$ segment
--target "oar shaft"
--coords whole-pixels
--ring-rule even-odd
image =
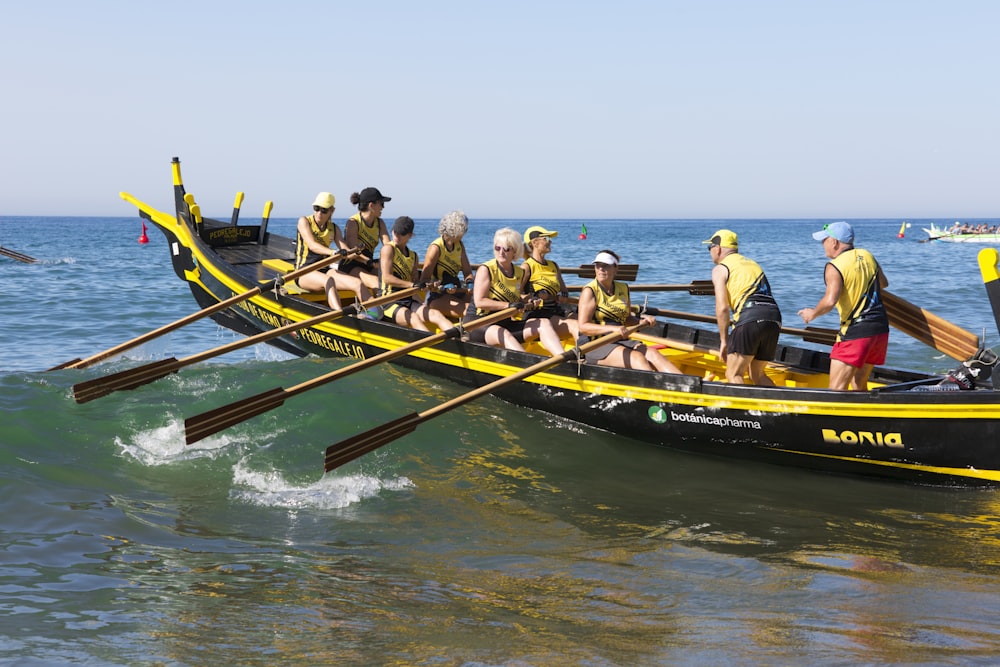
[[[250,398],[241,400],[186,419],[185,424],[186,443],[190,444],[240,422],[279,406],[288,398],[308,390],[325,384],[385,361],[406,355],[418,349],[436,344],[448,338],[458,337],[462,332],[490,325],[510,317],[520,309],[511,307],[411,343],[325,374],[294,386],[288,389],[276,388]],[[398,299],[401,291],[391,295]]]
[[[299,322],[294,322],[213,348],[209,350],[183,358],[178,362],[184,366],[259,343],[296,331],[340,318],[350,310],[356,310],[352,304],[342,309],[330,311]],[[412,287],[391,294],[373,298],[361,303],[358,308],[367,309],[395,302],[418,292],[422,288]]]
[[[192,314],[82,360],[70,362],[48,369],[53,370],[66,368],[77,369],[86,368],[100,361],[145,343],[151,340],[258,295],[265,290],[294,279],[306,273],[324,268],[346,257],[356,254],[356,250],[345,253],[332,255],[312,264],[291,272],[262,286],[258,286],[219,302]]]
[[[832,329],[814,328],[799,329],[788,327],[781,327],[781,333],[799,336],[810,341],[830,345],[834,344],[838,332]],[[643,310],[649,315],[709,323],[718,322],[714,316],[691,313],[648,307]]]
[[[79,404],[99,398],[119,390],[133,389],[166,376],[186,366],[223,354],[271,339],[278,336],[336,319],[344,315],[348,309],[355,309],[353,305],[344,309],[332,311],[301,321],[295,322],[245,338],[239,339],[215,348],[180,359],[172,358],[147,364],[73,385],[74,398]],[[384,296],[375,298],[361,304],[363,309],[382,305],[408,296],[420,290],[418,286]]]
[[[615,342],[623,337],[621,332],[614,332],[588,342],[576,348],[546,359],[509,376],[505,376],[483,386],[420,413],[413,413],[347,439],[327,448],[325,455],[324,467],[327,472],[347,463],[414,430],[421,423],[494,391],[505,385],[518,382],[530,376],[564,363],[599,347]],[[640,325],[635,325],[625,330],[625,337],[639,330]]]
[[[459,337],[463,331],[484,327],[506,319],[518,312],[519,308],[511,307],[474,320],[459,327],[455,327],[392,350],[388,350],[374,356],[351,365],[301,383],[285,390],[286,398],[293,396],[386,361],[403,356],[419,349],[431,346],[450,338]]]
[[[35,263],[39,261],[32,257],[14,250],[0,246],[0,255],[3,255],[20,262],[25,263]]]
[[[702,281],[693,281],[687,284],[629,284],[629,288],[630,292],[654,292],[687,291],[694,295],[709,295],[714,294],[713,283],[709,280]],[[584,289],[585,285],[576,285],[574,286],[567,286],[567,291],[572,292],[578,292]]]

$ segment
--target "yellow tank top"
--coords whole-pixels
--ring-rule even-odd
[[[367,225],[362,218],[360,211],[349,219],[357,222],[358,230],[358,241],[363,253],[369,258],[374,258],[374,251],[379,242],[382,219],[378,218],[371,226]]]
[[[522,285],[524,278],[524,270],[518,266],[513,266],[513,276],[507,277],[500,269],[495,258],[482,264],[490,271],[490,289],[488,295],[490,299],[503,302],[520,302]],[[480,317],[485,316],[491,312],[476,308],[476,314]]]
[[[392,275],[400,279],[408,281],[412,281],[414,267],[417,261],[417,255],[411,248],[400,249],[394,241],[389,244],[393,249]],[[389,284],[383,280],[381,285],[382,295],[388,295],[400,288]]]
[[[439,237],[432,242],[432,245],[436,245],[440,252],[433,273],[434,280],[440,281],[442,285],[452,284],[457,285],[459,282],[458,274],[462,269],[462,256],[464,248],[463,244],[459,241],[454,243],[454,248],[449,250],[443,238]]]
[[[772,295],[770,286],[762,269],[755,261],[737,253],[730,253],[719,262],[729,270],[726,286],[733,315],[732,320],[734,325],[740,321],[741,317],[746,321],[772,321],[781,322],[780,312]]]
[[[557,266],[555,262],[547,260],[543,263],[536,260],[531,256],[523,262],[530,269],[529,286],[530,293],[537,294],[543,291],[547,292],[550,297],[556,297],[560,293],[561,287],[557,271]]]
[[[630,315],[629,304],[629,289],[626,283],[617,281],[613,282],[614,290],[611,295],[606,294],[596,279],[586,285],[586,288],[591,290],[595,297],[596,305],[594,316],[595,324],[616,324],[625,325]]]
[[[338,226],[331,219],[324,230],[320,230],[313,215],[307,217],[310,223],[310,228],[314,237],[322,244],[329,248],[333,246],[340,235]],[[311,252],[301,235],[297,233],[296,250],[296,268],[322,260],[324,257]]]
[[[878,264],[869,251],[862,249],[852,249],[842,253],[830,261],[842,276],[843,286],[837,304],[841,322],[840,338],[845,340],[863,338],[888,331],[888,319],[881,296],[881,291],[878,278]]]

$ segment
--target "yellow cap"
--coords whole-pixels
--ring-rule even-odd
[[[558,235],[558,231],[549,231],[540,226],[532,226],[527,229],[524,234],[524,241],[526,245],[530,245],[531,240],[538,237],[545,237],[552,238]]]
[[[704,244],[718,245],[722,247],[737,250],[738,248],[738,238],[736,233],[726,229],[722,229],[714,233],[710,239],[702,242]]]
[[[335,198],[333,194],[328,192],[320,192],[316,197],[313,203],[313,206],[318,206],[322,208],[333,208],[335,205]]]

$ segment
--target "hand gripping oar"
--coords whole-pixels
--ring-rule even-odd
[[[82,360],[76,359],[48,369],[50,371],[68,368],[79,369],[88,367],[102,360],[134,347],[212,314],[221,311],[264,292],[284,284],[310,272],[324,268],[347,257],[357,255],[359,250],[341,251],[314,263],[282,275],[266,283],[234,296],[166,325]]]
[[[421,348],[431,346],[450,338],[457,338],[465,331],[486,326],[511,317],[518,311],[519,307],[511,307],[449,329],[395,349],[386,351],[375,356],[315,378],[287,389],[278,387],[259,394],[186,419],[185,424],[186,444],[191,444],[231,426],[280,406],[286,399],[303,392],[357,372],[382,362],[403,356]]]
[[[415,430],[418,425],[438,415],[465,404],[483,395],[491,393],[504,385],[511,384],[575,358],[589,351],[624,338],[621,332],[614,332],[601,337],[558,355],[546,359],[509,376],[502,377],[488,384],[420,413],[412,413],[329,446],[326,450],[324,469],[328,472]],[[630,335],[639,329],[641,325],[635,325],[625,330],[625,336]]]
[[[116,391],[133,389],[152,382],[189,365],[286,334],[339,318],[347,314],[393,302],[411,295],[423,289],[416,286],[363,302],[359,305],[351,304],[340,310],[335,310],[304,320],[292,323],[248,337],[237,340],[209,350],[180,359],[172,357],[76,384],[72,387],[75,401],[83,403],[105,396]]]
[[[628,284],[630,292],[684,291],[688,292],[692,295],[704,296],[709,295],[714,295],[714,287],[711,280],[697,280],[687,284]],[[580,291],[586,286],[568,286],[566,291],[575,292]]]
[[[838,332],[832,329],[809,327],[801,329],[786,327],[781,327],[780,332],[801,337],[804,341],[828,345],[834,345]],[[683,319],[708,323],[717,323],[717,319],[713,316],[696,314],[648,307],[644,307],[640,312],[651,315],[679,319]]]
[[[881,291],[890,325],[950,357],[959,361],[969,360],[977,354],[980,346],[979,337],[975,334],[964,329],[885,290]]]

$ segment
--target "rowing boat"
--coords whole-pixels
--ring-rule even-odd
[[[1000,245],[1000,233],[994,232],[961,232],[951,229],[938,227],[932,222],[929,228],[923,228],[923,230],[928,236],[927,241],[937,241],[953,243],[975,243]]]
[[[507,384],[499,382],[539,363],[540,347],[517,352],[480,345],[456,336],[441,336],[426,347],[416,344],[432,335],[381,321],[344,316],[294,328],[287,325],[317,318],[328,310],[324,302],[280,285],[281,272],[293,258],[294,239],[266,232],[266,216],[261,225],[203,218],[194,197],[185,190],[177,157],[172,161],[175,213],[162,212],[126,193],[121,194],[167,237],[174,272],[189,285],[197,304],[205,309],[241,293],[252,296],[210,316],[220,324],[250,337],[285,327],[270,343],[296,355],[338,356],[365,359],[406,347],[391,363],[468,387],[500,385],[491,393],[500,399],[654,445],[731,458],[760,460],[829,472],[868,475],[920,483],[959,486],[1000,485],[1000,393],[994,391],[988,377],[998,357],[981,349],[952,376],[883,367],[874,369],[868,391],[838,392],[828,390],[829,353],[783,343],[767,372],[777,387],[725,384],[723,367],[713,353],[720,343],[717,332],[668,321],[644,340],[657,345],[685,373],[680,375],[604,367],[568,360]],[[980,262],[990,299],[1000,309],[1000,287],[995,250],[992,256]]]

